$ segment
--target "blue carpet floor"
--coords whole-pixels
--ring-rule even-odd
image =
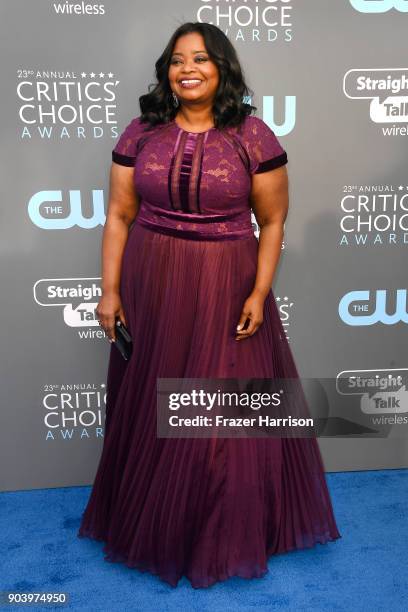
[[[269,572],[264,578],[249,580],[233,578],[206,589],[193,589],[185,577],[175,589],[148,573],[140,573],[121,564],[104,562],[101,543],[76,537],[81,515],[90,493],[90,487],[61,488],[0,493],[0,590],[68,592],[71,604],[59,607],[31,606],[27,609],[89,610],[93,612],[132,611],[187,611],[214,612],[266,610],[378,611],[393,611],[407,609],[408,593],[407,567],[408,557],[408,470],[398,470],[328,473],[327,478],[342,539],[323,545],[317,544],[314,548],[271,557],[269,561]],[[23,608],[2,606],[1,610]]]

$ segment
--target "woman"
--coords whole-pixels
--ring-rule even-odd
[[[255,378],[298,377],[271,288],[280,253],[288,205],[287,156],[272,130],[260,119],[250,114],[254,108],[241,100],[248,92],[234,48],[219,28],[205,23],[186,23],[177,29],[156,65],[157,85],[153,91],[139,98],[142,114],[134,118],[122,133],[112,153],[109,206],[103,238],[102,297],[97,308],[98,319],[111,341],[115,342],[115,317],[119,317],[133,336],[133,355],[127,363],[112,344],[109,364],[104,446],[93,488],[78,534],[104,541],[105,559],[156,574],[174,587],[184,574],[195,588],[206,587],[231,576],[260,577],[266,573],[268,556],[339,538],[317,442],[314,438],[167,439],[156,436],[156,378]],[[260,227],[259,245],[251,223],[251,206]]]

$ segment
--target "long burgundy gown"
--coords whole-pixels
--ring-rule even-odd
[[[235,331],[244,301],[252,290],[256,273],[258,242],[252,227],[249,199],[252,173],[269,171],[287,163],[287,155],[271,129],[257,116],[248,116],[240,128],[216,129],[198,133],[187,132],[174,120],[152,128],[135,117],[120,136],[112,153],[113,162],[134,168],[134,179],[141,207],[130,231],[123,256],[120,293],[134,347],[131,360],[126,363],[112,343],[107,380],[107,403],[103,449],[91,494],[77,535],[104,541],[105,560],[150,572],[174,586],[185,575],[195,588],[205,587],[233,576],[260,577],[267,573],[268,556],[321,544],[341,537],[335,520],[320,453],[316,438],[191,438],[165,439],[156,436],[156,378],[288,378],[299,377],[271,289],[264,303],[264,322],[252,337],[236,342]]]

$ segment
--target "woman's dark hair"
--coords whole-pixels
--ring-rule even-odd
[[[152,126],[170,121],[175,117],[178,109],[174,106],[172,92],[168,78],[168,73],[174,47],[178,38],[193,31],[202,35],[208,55],[218,68],[219,74],[219,85],[213,103],[213,110],[215,127],[221,129],[227,126],[239,126],[243,121],[245,116],[256,110],[255,106],[244,102],[243,98],[253,93],[247,86],[244,80],[243,72],[235,50],[228,38],[219,28],[211,24],[198,22],[187,22],[178,27],[171,37],[165,49],[155,64],[155,69],[157,84],[149,84],[149,93],[139,96],[139,101],[141,112],[141,121],[148,123]]]

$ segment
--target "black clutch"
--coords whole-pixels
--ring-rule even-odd
[[[121,354],[126,361],[130,359],[132,352],[133,345],[131,336],[127,328],[119,318],[115,322],[115,336],[116,338],[114,344]]]

